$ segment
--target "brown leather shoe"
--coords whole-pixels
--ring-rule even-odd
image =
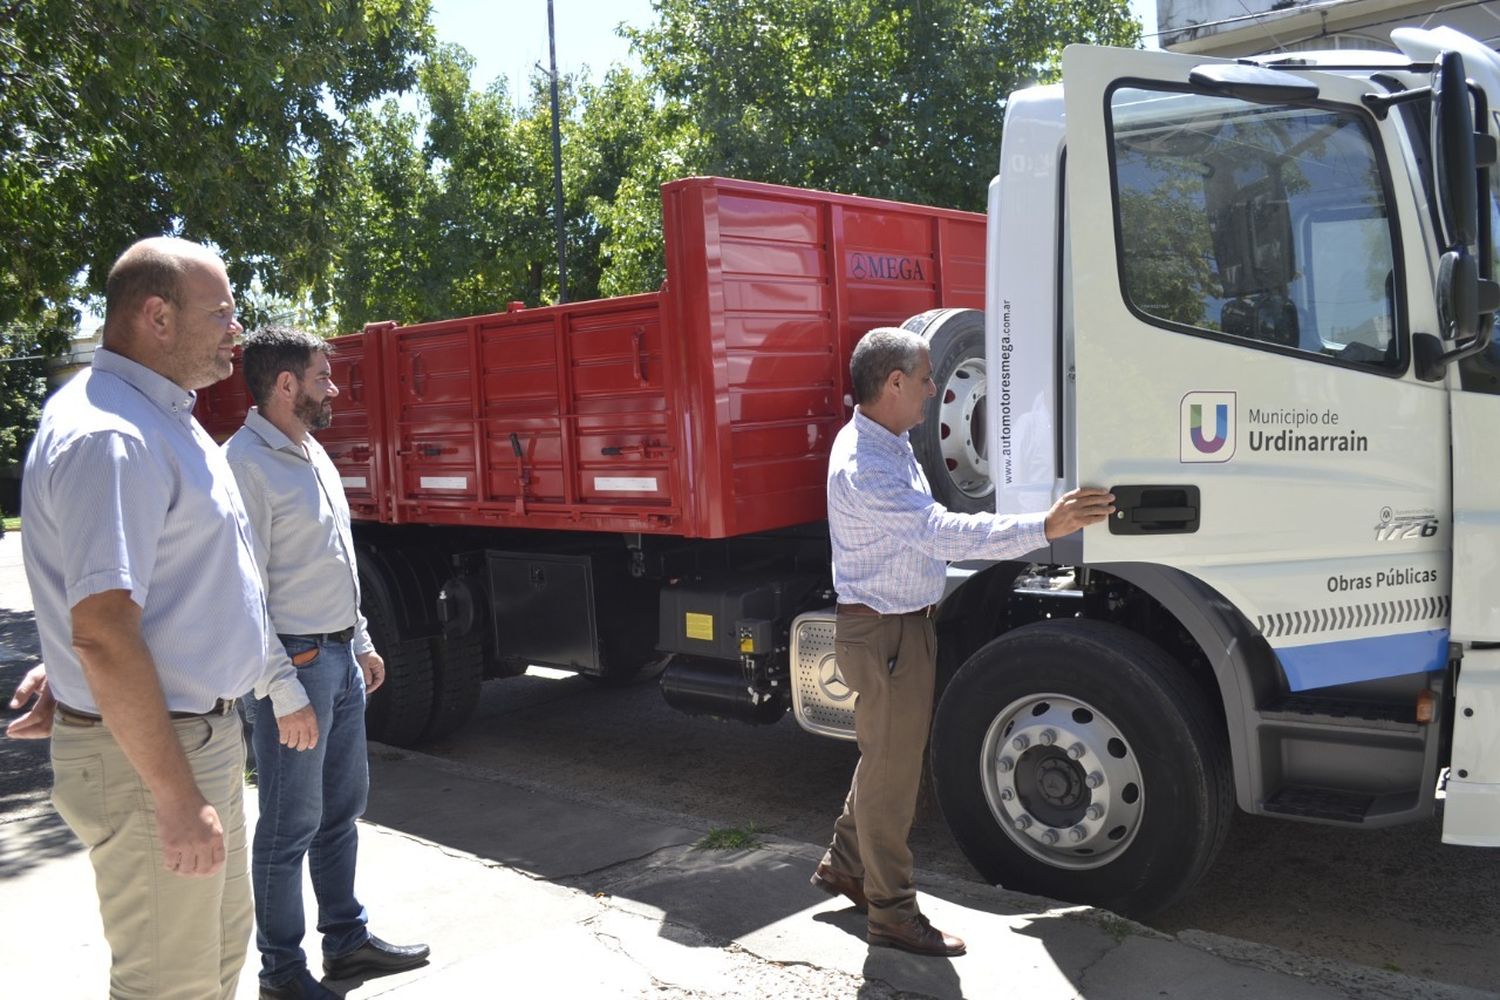
[[[897,948],[922,955],[937,956],[955,956],[966,954],[966,946],[962,939],[935,929],[924,915],[918,914],[902,922],[891,924],[870,922],[867,927],[867,939],[870,944]]]
[[[810,879],[810,883],[831,896],[844,895],[862,912],[868,910],[868,901],[863,890],[863,884],[861,879],[839,872],[825,864],[820,863]]]

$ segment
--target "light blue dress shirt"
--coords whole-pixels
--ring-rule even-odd
[[[79,374],[47,402],[24,468],[22,549],[49,683],[59,702],[95,714],[98,709],[72,645],[71,609],[86,598],[110,590],[126,590],[142,611],[141,628],[170,711],[205,712],[220,698],[238,697],[250,689],[265,668],[269,636],[267,610],[253,555],[249,524],[232,474],[219,449],[192,416],[195,394],[122,355],[100,348],[89,371]]]
[[[965,514],[951,512],[936,501],[911,448],[907,434],[895,435],[856,409],[854,418],[837,433],[830,455],[827,488],[834,585],[840,603],[862,603],[882,613],[895,614],[919,610],[938,601],[944,593],[947,561],[970,559],[1012,559],[1045,547],[1045,512],[1016,516],[987,513]]]

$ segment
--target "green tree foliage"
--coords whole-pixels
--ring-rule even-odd
[[[1023,85],[1056,78],[1063,45],[1082,41],[1131,46],[1139,41],[1139,29],[1123,0],[1010,0],[1000,3],[939,0],[657,0],[658,26],[629,32],[651,76],[669,101],[679,104],[703,138],[701,168],[711,173],[982,210],[987,182],[995,171],[1006,94]]]
[[[381,94],[413,83],[414,59],[429,45],[428,0],[71,0],[0,0],[0,242],[9,252],[9,264],[0,278],[0,331],[41,317],[76,294],[75,276],[82,274],[82,291],[98,292],[113,257],[137,237],[166,232],[212,241],[226,252],[236,286],[246,286],[254,273],[273,291],[292,293],[326,273],[332,249],[326,213],[346,176],[350,137],[342,117]]]
[[[42,348],[38,340],[30,337],[0,338],[0,465],[10,465],[22,459],[33,435],[40,413],[40,406],[46,392],[45,364],[41,356]],[[15,510],[0,512],[13,515]],[[49,323],[48,328],[54,328],[57,324]],[[58,335],[54,334],[49,339],[56,340]]]
[[[224,250],[235,287],[246,290],[254,279],[269,293],[297,299],[328,273],[333,247],[327,214],[347,176],[352,141],[343,117],[383,93],[412,85],[416,58],[430,45],[429,0],[0,0],[0,243],[8,252],[0,277],[0,355],[61,354],[79,322],[70,302],[101,290],[110,264],[123,248],[139,237],[168,232],[211,242]],[[0,462],[16,460],[45,389],[26,364],[0,365]]]
[[[501,310],[510,300],[527,299],[536,305],[541,294],[540,264],[552,243],[547,207],[550,203],[550,141],[544,131],[539,138],[516,111],[502,82],[480,93],[469,88],[472,59],[458,46],[442,46],[432,53],[420,70],[418,88],[422,117],[403,110],[395,100],[351,116],[359,151],[333,226],[338,249],[331,297],[343,329],[355,329],[370,321],[393,320],[404,323]]]
[[[715,174],[979,209],[998,156],[1005,95],[1018,86],[1055,77],[1063,45],[1073,40],[1135,45],[1139,30],[1122,0],[1052,0],[995,4],[957,0],[658,0],[658,26],[628,33],[647,67],[645,77],[616,66],[599,82],[560,80],[568,297],[573,300],[654,290],[664,278],[660,194],[663,182],[698,174]],[[537,73],[524,96],[511,95],[500,82],[480,92],[470,84],[472,62],[459,47],[441,47],[430,56],[420,72],[421,108],[416,118],[393,103],[352,116],[360,153],[333,226],[339,251],[331,298],[344,330],[383,318],[408,322],[495,311],[518,299],[532,305],[558,301],[547,76]]]
[[[443,45],[432,53],[418,75],[422,119],[391,101],[351,116],[359,151],[333,223],[337,253],[331,300],[344,330],[387,318],[404,323],[504,310],[511,300],[535,306],[559,300],[552,165],[550,96],[546,76],[534,76],[526,104],[515,102],[501,81],[480,92],[471,88],[472,59],[459,47]],[[570,300],[651,290],[661,282],[659,183],[676,175],[661,150],[659,115],[645,81],[623,68],[615,68],[598,84],[564,78],[559,92],[564,163],[564,219]]]

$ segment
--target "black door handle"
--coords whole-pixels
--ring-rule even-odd
[[[1115,485],[1109,491],[1115,495],[1116,514],[1108,521],[1111,534],[1132,535],[1179,533],[1193,533],[1197,531],[1201,520],[1201,509],[1199,489],[1196,485]]]
[[[1198,508],[1190,507],[1137,507],[1129,511],[1130,519],[1137,522],[1185,522],[1196,520],[1198,516]]]

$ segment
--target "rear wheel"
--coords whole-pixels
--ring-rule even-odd
[[[965,513],[994,510],[994,485],[990,477],[987,438],[987,367],[984,352],[983,313],[970,309],[938,309],[911,318],[902,326],[927,338],[937,395],[927,405],[923,422],[909,433],[913,450],[927,477],[935,498],[948,509]]]
[[[1180,666],[1154,643],[1111,623],[1073,620],[1041,622],[1012,631],[982,647],[959,671],[945,691],[934,720],[931,763],[939,803],[956,840],[975,867],[991,882],[1013,889],[1144,916],[1165,907],[1198,882],[1223,844],[1233,807],[1228,750],[1209,699]]]
[[[478,703],[483,677],[484,655],[482,642],[475,638],[451,638],[443,636],[431,640],[436,657],[434,665],[431,710],[426,725],[418,738],[418,743],[441,739],[455,732],[468,722]]]
[[[430,637],[402,637],[397,627],[395,616],[383,595],[384,591],[362,575],[361,583],[362,605],[372,642],[386,664],[385,682],[368,698],[366,713],[367,738],[403,747],[413,746],[418,742],[429,720],[433,702],[433,676]]]

